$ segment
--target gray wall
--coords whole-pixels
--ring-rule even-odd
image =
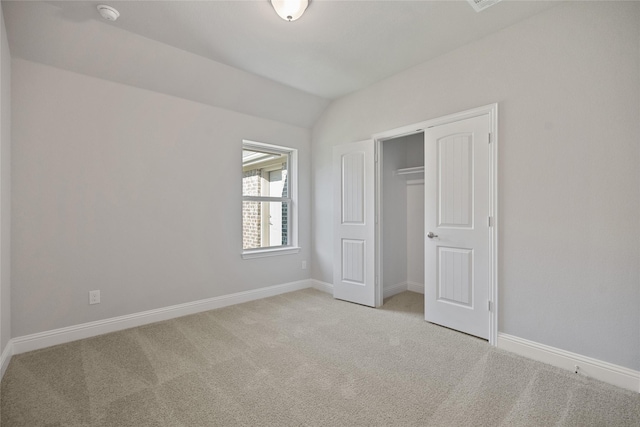
[[[424,256],[425,231],[424,208],[424,183],[418,184],[407,184],[406,188],[407,200],[407,260],[406,264],[407,274],[407,280],[411,285],[420,285],[423,290],[425,281],[424,272],[425,259]]]
[[[10,226],[11,192],[11,58],[4,23],[4,17],[0,14],[1,37],[0,52],[1,57],[0,66],[0,354],[3,350],[11,337],[11,289],[10,256],[11,230]]]
[[[381,250],[383,270],[383,282],[384,289],[407,282],[407,225],[406,221],[407,213],[406,180],[396,174],[397,169],[406,167],[406,158],[407,148],[404,140],[398,139],[383,142],[382,173],[382,241]]]
[[[417,176],[397,176],[397,169],[420,166],[424,165],[424,134],[421,133],[383,141],[382,172],[382,236],[383,285],[385,288],[407,282],[424,284],[424,239],[423,235],[424,225],[424,185],[407,185],[408,180],[415,180]]]
[[[638,370],[640,366],[640,222],[640,152],[640,2],[575,2],[564,4],[332,103],[313,128],[313,229],[314,245],[312,277],[330,283],[332,275],[332,233],[331,146],[367,138],[372,134],[494,102],[500,103],[499,196],[499,270],[500,308],[499,331]]]
[[[424,285],[424,265],[425,261],[424,254],[425,239],[424,196],[424,183],[414,183],[407,184],[406,188],[407,206],[407,267],[407,281],[415,285]],[[424,133],[418,133],[408,137],[407,146],[407,167],[411,167],[424,166]],[[422,176],[411,176],[407,182],[410,182],[422,177]]]
[[[12,325],[14,337],[107,318],[309,278],[309,270],[301,270],[301,260],[309,260],[310,182],[310,134],[309,130],[90,77],[15,58],[12,65],[13,149],[13,193]],[[289,146],[299,149],[299,242],[302,249],[299,254],[247,260],[241,260],[241,144],[244,139]],[[88,306],[88,290],[101,289],[102,304]]]

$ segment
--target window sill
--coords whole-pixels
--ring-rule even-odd
[[[294,254],[299,253],[300,249],[299,247],[284,247],[282,248],[271,248],[259,250],[246,251],[242,253],[242,259],[249,259],[276,256]]]

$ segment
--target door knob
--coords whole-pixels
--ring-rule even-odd
[[[433,233],[434,232],[429,232],[427,235],[427,237],[431,239],[435,237],[437,237],[439,236]]]

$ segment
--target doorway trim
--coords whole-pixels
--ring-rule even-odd
[[[489,286],[490,309],[489,314],[489,344],[497,347],[499,298],[498,285],[498,229],[499,225],[498,208],[498,103],[488,105],[459,112],[378,133],[372,136],[375,142],[375,215],[376,220],[375,233],[375,262],[376,266],[375,277],[375,303],[376,307],[382,306],[383,302],[382,275],[383,271],[381,239],[382,235],[382,189],[381,185],[382,167],[382,145],[384,141],[423,132],[425,129],[483,115],[489,115],[490,126],[489,167],[490,182],[489,187],[490,196],[489,205],[490,215],[489,240],[490,271]]]

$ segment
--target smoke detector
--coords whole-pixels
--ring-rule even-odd
[[[489,7],[494,5],[500,1],[501,0],[466,0],[469,2],[476,12],[479,12]]]
[[[97,9],[100,14],[105,20],[112,21],[116,21],[120,14],[119,13],[116,9],[110,6],[106,5],[99,5],[98,4]]]

